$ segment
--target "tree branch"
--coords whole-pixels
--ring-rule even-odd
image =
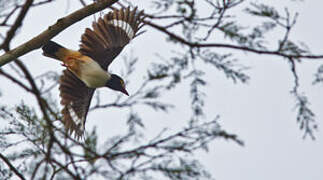
[[[101,0],[96,2],[95,2],[81,9],[76,11],[65,17],[58,20],[55,24],[51,26],[46,30],[41,33],[35,37],[23,44],[10,51],[9,51],[4,54],[0,56],[0,67],[6,64],[27,53],[31,51],[39,48],[45,43],[65,29],[75,23],[86,17],[104,9],[110,6],[118,1],[119,0]]]
[[[14,37],[16,32],[18,29],[22,24],[22,22],[26,16],[28,11],[30,8],[34,0],[26,0],[26,1],[21,10],[19,13],[19,14],[14,23],[10,29],[7,33],[6,37],[1,46],[0,45],[0,49],[2,49],[9,50],[9,46],[10,42],[13,38]]]
[[[20,179],[25,180],[24,176],[15,168],[5,156],[0,153],[0,158],[7,164],[11,171],[12,170]]]
[[[28,92],[33,92],[32,90],[20,81],[14,77],[7,73],[1,69],[0,70],[0,74],[7,78],[21,87]]]
[[[229,44],[215,43],[203,43],[191,42],[169,31],[164,27],[158,25],[154,23],[148,21],[144,21],[144,23],[166,34],[173,39],[179,42],[192,48],[194,47],[197,48],[209,48],[213,47],[222,48],[226,48],[240,50],[253,53],[260,54],[273,55],[282,57],[290,59],[290,58],[295,59],[305,58],[312,59],[323,59],[323,55],[308,55],[296,54],[287,54],[277,51],[264,50],[260,50],[252,48],[245,46],[241,46]]]

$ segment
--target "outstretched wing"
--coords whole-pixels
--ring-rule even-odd
[[[136,35],[136,34],[141,27],[143,11],[138,12],[136,7],[131,12],[129,7],[116,10],[105,15],[103,19],[99,18],[97,22],[94,22],[92,26],[93,30],[87,28],[82,36],[81,41],[80,49],[79,51],[83,54],[88,56],[98,62],[103,69],[107,70],[109,65],[113,60],[122,50]]]
[[[82,136],[84,132],[86,118],[92,97],[95,89],[89,88],[71,72],[68,70],[64,70],[62,75],[60,79],[60,87],[59,87],[61,99],[61,103],[63,106],[62,112],[63,116],[63,122],[67,130],[70,134],[74,132],[78,138]]]

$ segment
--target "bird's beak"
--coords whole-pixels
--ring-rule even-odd
[[[120,91],[123,93],[127,95],[128,97],[129,95],[126,89],[124,88]]]

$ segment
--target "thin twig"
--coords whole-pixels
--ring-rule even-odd
[[[15,36],[16,32],[18,29],[22,24],[22,22],[26,16],[28,11],[30,8],[34,0],[26,0],[26,2],[19,13],[19,14],[14,23],[8,32],[7,31],[6,37],[2,44],[0,45],[0,49],[9,50],[9,45],[14,36]]]
[[[11,171],[13,171],[20,179],[25,180],[25,177],[15,168],[5,156],[0,153],[0,158],[7,164]]]
[[[273,55],[282,57],[286,58],[301,59],[299,58],[316,59],[322,59],[323,55],[306,55],[296,54],[298,55],[290,54],[285,54],[281,52],[277,51],[263,50],[259,50],[247,47],[248,46],[241,46],[229,44],[215,43],[200,43],[187,41],[187,40],[169,31],[163,27],[156,24],[148,21],[144,21],[145,23],[146,24],[164,33],[183,44],[184,44],[192,48],[192,47],[199,48],[216,48],[214,47],[221,48],[226,48],[240,50],[254,53],[258,54]]]

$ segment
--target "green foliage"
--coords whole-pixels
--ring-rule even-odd
[[[307,135],[311,136],[312,139],[315,139],[313,130],[314,131],[317,130],[317,124],[315,120],[315,115],[309,107],[309,102],[306,96],[297,96],[297,102],[296,107],[298,111],[297,114],[297,121],[300,125],[300,129],[304,131],[304,139]]]
[[[251,3],[251,8],[246,8],[245,11],[255,16],[270,18],[276,20],[280,19],[281,18],[278,11],[273,7],[262,3]]]
[[[316,73],[315,74],[315,78],[313,82],[313,84],[323,83],[323,65],[319,66],[319,67]]]
[[[86,135],[86,139],[84,141],[83,152],[84,150],[84,158],[91,164],[95,163],[96,158],[98,158],[91,152],[96,152],[97,150],[97,138],[96,129],[94,128],[91,133]]]

